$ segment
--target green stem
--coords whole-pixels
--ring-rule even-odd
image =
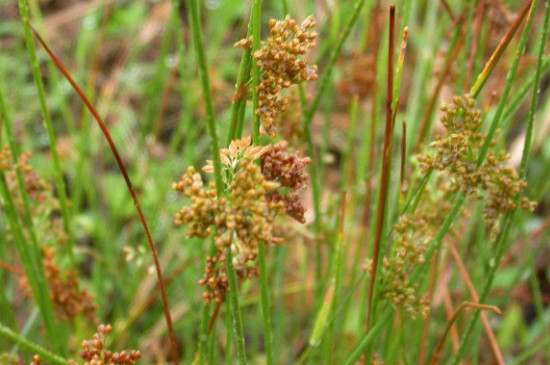
[[[238,297],[238,289],[236,272],[233,264],[232,263],[232,254],[231,249],[228,249],[226,256],[226,267],[229,286],[229,294],[230,306],[232,314],[232,324],[234,335],[234,341],[237,352],[238,361],[240,365],[244,365],[247,363],[246,359],[245,344],[242,320]]]
[[[267,276],[267,272],[265,258],[265,248],[263,242],[259,242],[258,247],[258,257],[260,276],[261,303],[264,325],[264,337],[266,356],[266,361],[268,365],[274,365],[273,340],[271,317],[271,304]]]
[[[49,362],[56,365],[69,365],[69,362],[63,358],[50,352],[43,348],[29,341],[15,332],[1,324],[0,325],[0,334],[9,340],[15,342],[20,346],[28,350],[30,353],[39,355],[41,359]]]
[[[252,140],[254,145],[259,145],[260,131],[260,115],[256,114],[259,104],[259,97],[257,88],[260,82],[260,69],[257,62],[253,59],[252,63],[253,83],[253,129]],[[254,57],[254,53],[260,49],[261,33],[261,0],[254,0],[252,7],[252,18],[253,38],[252,57]]]
[[[40,72],[40,67],[37,56],[29,23],[30,23],[27,4],[25,0],[18,0],[18,5],[23,26],[28,55],[30,60],[34,81],[38,92],[38,96],[44,121],[44,125],[47,132],[54,169],[57,192],[58,194],[64,229],[69,237],[66,248],[72,266],[75,266],[75,259],[73,249],[73,243],[70,225],[70,215],[68,207],[68,202],[64,180],[60,162],[57,150],[57,146],[55,134],[46,101],[45,91]]]

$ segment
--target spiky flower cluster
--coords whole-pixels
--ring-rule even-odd
[[[301,223],[305,223],[305,209],[301,202],[300,191],[306,188],[309,176],[303,169],[312,162],[309,157],[301,157],[298,152],[290,153],[286,152],[288,145],[287,141],[282,141],[271,147],[261,156],[261,167],[262,173],[268,180],[277,182],[289,192],[285,194],[281,188],[267,194],[268,201],[273,202],[282,202],[287,214]]]
[[[520,179],[516,169],[505,164],[511,157],[503,151],[496,153],[491,150],[479,165],[478,161],[482,147],[487,136],[480,131],[482,122],[481,111],[475,108],[475,102],[469,95],[462,97],[455,97],[452,103],[442,108],[444,114],[441,120],[446,130],[446,134],[442,137],[438,137],[431,145],[435,150],[434,156],[422,155],[418,157],[422,173],[432,170],[441,171],[445,175],[448,182],[447,189],[449,193],[460,191],[470,196],[474,196],[486,200],[483,212],[487,227],[494,237],[498,232],[498,220],[501,215],[516,208],[516,197],[526,186],[526,182]],[[535,204],[523,198],[521,206],[534,210]]]
[[[112,352],[105,349],[105,338],[112,330],[112,326],[103,324],[98,327],[97,333],[94,334],[92,339],[83,341],[81,345],[82,349],[80,352],[80,357],[85,360],[84,365],[134,365],[141,357],[141,353],[137,350],[133,350],[117,352]],[[72,364],[76,365],[77,361],[71,360]]]
[[[208,258],[204,277],[198,283],[209,286],[210,291],[204,291],[204,299],[208,303],[212,300],[219,302],[223,300],[228,289],[225,269],[224,265],[227,249],[231,249],[234,266],[240,278],[248,278],[258,275],[255,263],[258,242],[262,241],[268,244],[281,242],[273,233],[273,222],[276,216],[284,214],[285,208],[282,202],[269,200],[267,195],[279,187],[278,183],[268,180],[254,161],[267,151],[267,147],[250,147],[250,137],[233,141],[228,149],[221,150],[220,154],[223,165],[223,174],[225,181],[226,195],[219,197],[212,183],[206,188],[199,174],[190,166],[179,182],[173,184],[173,189],[180,192],[191,200],[191,204],[182,208],[175,216],[175,226],[187,225],[187,236],[206,238],[214,231],[214,240],[218,250],[216,256]],[[210,160],[203,170],[209,173],[214,171]]]
[[[42,247],[43,257],[42,262],[43,262],[46,279],[48,283],[50,297],[54,305],[57,318],[64,320],[74,320],[81,312],[89,321],[95,321],[95,313],[96,306],[93,301],[94,297],[89,294],[86,289],[79,290],[79,281],[76,270],[72,267],[66,270],[64,276],[55,261],[55,249],[52,247]],[[22,277],[19,282],[21,289],[28,297],[32,296],[31,290],[26,277]]]
[[[317,79],[317,66],[308,66],[306,61],[302,57],[308,53],[315,45],[317,33],[311,30],[317,25],[312,15],[305,19],[300,25],[288,15],[284,20],[271,19],[269,23],[270,29],[270,36],[264,46],[253,54],[258,66],[262,70],[261,79],[257,89],[259,100],[258,109],[254,112],[260,116],[263,128],[262,133],[268,134],[272,136],[276,136],[276,126],[280,112],[284,110],[288,103],[288,99],[279,95],[282,89],[287,89],[294,84]],[[238,42],[237,46],[250,46],[251,39]]]

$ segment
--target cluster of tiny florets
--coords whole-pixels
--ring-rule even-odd
[[[132,350],[117,352],[112,352],[105,349],[105,338],[112,330],[112,326],[103,324],[98,327],[97,333],[94,334],[92,339],[83,341],[81,345],[82,349],[80,352],[80,357],[85,360],[84,365],[134,365],[141,357],[141,353],[137,350]],[[72,360],[71,364],[77,364],[76,361]]]
[[[430,145],[435,151],[434,156],[422,155],[418,157],[420,164],[421,171],[425,173],[430,170],[440,171],[447,176],[447,192],[452,193],[460,191],[470,196],[474,196],[486,200],[483,212],[487,227],[494,237],[498,232],[498,220],[501,215],[516,208],[516,197],[526,186],[526,182],[520,179],[517,170],[505,164],[511,157],[503,151],[497,153],[490,151],[483,162],[478,163],[479,155],[487,135],[481,132],[481,111],[475,108],[475,101],[469,96],[454,98],[452,103],[443,108],[444,115],[441,120],[447,132],[443,137],[439,137]],[[534,209],[535,204],[523,198],[521,204],[523,208]],[[496,142],[492,141],[493,147]]]
[[[417,208],[414,214],[405,214],[401,216],[393,228],[395,242],[392,254],[383,258],[380,275],[382,296],[386,299],[390,300],[395,307],[401,309],[412,318],[421,317],[425,318],[428,314],[430,304],[428,296],[420,291],[417,283],[412,283],[409,278],[416,267],[426,264],[425,252],[448,214],[452,208],[452,204],[448,201],[432,195],[429,190],[423,194],[422,203]],[[372,272],[372,260],[367,259],[364,268],[368,274]],[[451,236],[457,235],[452,228],[448,231]],[[460,215],[465,214],[465,210],[461,210]]]
[[[195,236],[204,238],[214,232],[214,239],[217,249],[216,256],[208,258],[204,277],[198,282],[211,290],[203,292],[204,298],[207,303],[213,300],[217,302],[223,301],[228,288],[224,263],[226,259],[227,250],[230,249],[233,257],[233,264],[240,278],[249,278],[257,275],[256,261],[258,244],[261,240],[267,244],[281,242],[273,233],[273,222],[276,216],[284,214],[285,210],[282,202],[268,200],[268,194],[279,187],[278,183],[267,179],[262,173],[260,166],[254,162],[267,151],[267,147],[258,147],[250,146],[250,137],[232,142],[229,148],[220,151],[226,190],[224,196],[219,197],[214,186],[205,187],[199,174],[191,166],[179,182],[173,184],[173,189],[180,192],[191,200],[191,204],[182,208],[175,216],[175,224],[179,226],[184,225],[188,227],[187,235],[191,237]],[[211,161],[202,169],[206,172],[214,172]]]
[[[301,223],[305,223],[305,209],[301,202],[300,191],[306,188],[309,176],[304,170],[311,162],[310,157],[301,157],[298,152],[290,153],[286,152],[288,145],[287,141],[282,141],[272,146],[261,156],[261,167],[262,173],[268,180],[278,182],[282,188],[286,188],[287,193],[279,189],[267,194],[268,200],[275,202],[282,202],[288,215]]]
[[[312,16],[307,18],[300,24],[288,16],[283,20],[271,19],[269,23],[270,29],[270,36],[264,46],[252,55],[262,72],[260,82],[257,89],[259,101],[258,108],[255,113],[260,116],[263,128],[262,133],[268,134],[272,136],[276,136],[276,127],[280,112],[284,110],[288,103],[288,99],[279,95],[282,89],[287,89],[292,85],[306,81],[317,80],[317,66],[308,66],[306,60],[302,58],[308,51],[314,47],[317,33],[311,30],[317,25]],[[251,44],[251,39],[238,42],[239,46],[246,46]]]
[[[68,269],[63,275],[61,270],[57,265],[55,261],[55,249],[52,247],[42,247],[43,256],[42,260],[46,278],[49,288],[49,293],[56,312],[56,317],[62,320],[74,320],[79,314],[83,314],[89,321],[95,321],[95,314],[96,306],[93,301],[94,297],[88,293],[86,289],[79,290],[79,281],[76,270],[72,267]],[[32,294],[26,277],[22,277],[19,282],[23,292],[31,298]]]

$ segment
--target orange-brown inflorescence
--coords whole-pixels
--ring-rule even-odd
[[[483,144],[488,135],[481,133],[481,111],[475,108],[475,101],[469,96],[454,98],[452,103],[443,108],[444,114],[441,120],[447,131],[443,137],[438,137],[431,145],[435,150],[434,156],[422,155],[418,157],[422,173],[426,173],[430,170],[440,171],[446,177],[447,185],[446,190],[450,193],[460,191],[468,195],[486,200],[483,211],[487,227],[493,237],[499,232],[498,220],[501,215],[516,208],[516,199],[518,195],[526,186],[526,182],[520,179],[516,170],[506,164],[510,157],[504,150],[497,153],[490,151],[483,162],[478,166],[478,159]],[[526,199],[521,199],[521,206],[530,209],[534,209],[536,204]],[[492,140],[492,145],[497,144]]]
[[[268,244],[281,242],[273,233],[273,222],[276,216],[285,213],[284,203],[268,199],[268,194],[280,187],[279,183],[269,180],[263,175],[259,165],[254,162],[268,151],[267,147],[250,146],[250,137],[232,142],[229,148],[220,151],[223,168],[223,174],[226,191],[224,196],[219,197],[212,183],[206,188],[199,174],[190,166],[179,182],[173,184],[173,189],[182,193],[191,200],[191,204],[182,208],[175,216],[176,226],[186,225],[188,229],[187,234],[191,237],[195,236],[205,238],[214,232],[214,240],[218,250],[216,256],[208,258],[204,278],[198,283],[208,286],[211,290],[203,292],[206,303],[212,300],[219,302],[223,300],[228,289],[227,279],[224,265],[227,249],[231,249],[234,266],[240,278],[248,278],[257,276],[256,260],[258,242],[262,241]],[[208,173],[213,172],[212,161],[202,169]]]
[[[300,195],[300,191],[306,188],[309,176],[303,169],[312,162],[309,157],[301,157],[298,152],[290,153],[286,152],[288,145],[287,141],[282,141],[271,147],[261,156],[261,167],[262,173],[268,180],[277,182],[282,187],[267,194],[268,200],[275,202],[282,202],[285,208],[287,214],[301,223],[305,223],[305,209],[302,204]],[[286,195],[282,188],[286,188],[287,192]]]
[[[288,16],[283,20],[271,19],[269,23],[270,29],[270,36],[264,46],[255,52],[253,56],[262,72],[260,82],[257,88],[259,101],[258,108],[255,113],[260,116],[263,128],[262,133],[268,134],[272,136],[276,136],[276,127],[280,112],[285,109],[288,103],[288,99],[279,95],[282,89],[287,89],[294,84],[317,79],[317,66],[308,66],[306,60],[302,58],[314,47],[317,33],[311,30],[317,25],[312,16],[307,18],[300,24]],[[251,39],[241,41],[236,44],[242,47],[250,47]]]
[[[31,365],[41,365],[41,360],[40,356],[36,355],[34,355],[30,364]]]
[[[134,365],[141,357],[141,353],[137,350],[132,350],[117,352],[112,352],[105,349],[105,338],[112,330],[112,326],[103,324],[98,327],[97,333],[94,334],[92,339],[83,341],[81,345],[82,349],[80,352],[80,357],[85,360],[84,365]],[[71,360],[71,363],[76,365],[77,361]]]
[[[66,320],[74,320],[81,312],[89,321],[95,321],[95,316],[94,314],[96,307],[93,301],[94,297],[89,294],[86,289],[79,290],[79,282],[76,271],[73,267],[67,269],[64,276],[55,262],[55,249],[51,247],[43,247],[43,262],[46,279],[48,283],[50,297],[55,307],[57,319]],[[25,294],[30,297],[32,296],[26,276],[22,277],[19,282],[22,289]]]

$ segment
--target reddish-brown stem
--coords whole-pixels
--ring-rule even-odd
[[[476,9],[474,22],[473,29],[473,36],[468,59],[466,76],[464,84],[464,94],[469,90],[475,61],[475,57],[477,53],[478,44],[481,30],[485,6],[485,0],[481,0]]]
[[[479,297],[471,280],[467,270],[463,262],[460,257],[459,253],[450,241],[448,244],[451,254],[457,265],[461,276],[469,290],[471,296],[474,301],[477,302],[479,301]],[[492,349],[496,360],[497,364],[502,365],[505,363],[501,352],[497,342],[486,315],[483,311],[480,315]]]
[[[459,307],[453,314],[441,339],[439,343],[434,352],[430,365],[434,365],[436,364],[444,344],[447,336],[451,328],[456,320],[458,316],[464,309],[469,308],[473,308],[481,310],[490,310],[499,315],[503,315],[499,308],[495,306],[487,305],[471,302],[463,302]]]
[[[422,336],[420,348],[418,364],[424,364],[426,352],[430,320],[431,304],[428,310],[425,320],[424,318]],[[436,251],[432,259],[430,273],[428,288],[428,292],[427,294],[429,298],[433,298],[433,293],[436,281],[437,271],[437,267],[439,259],[439,251]]]
[[[377,215],[375,238],[373,250],[373,263],[370,276],[368,300],[367,333],[370,327],[371,317],[373,309],[372,307],[375,281],[376,279],[375,274],[377,270],[383,226],[384,222],[387,187],[387,181],[389,173],[389,159],[391,139],[393,114],[392,112],[393,90],[393,67],[394,49],[395,17],[395,5],[390,5],[389,20],[389,37],[388,58],[387,73],[388,71],[387,88],[386,111],[386,118],[384,142],[382,168],[380,182],[380,190]]]
[[[487,80],[490,74],[496,65],[502,54],[507,47],[523,20],[528,14],[532,4],[533,0],[527,2],[515,21],[506,33],[501,39],[498,46],[492,54],[481,73],[479,74],[478,78],[472,87],[469,93],[474,96],[478,94],[484,84]]]
[[[446,316],[449,321],[452,317],[453,313],[453,304],[448,290],[446,284],[442,285],[439,285],[438,288],[441,292],[443,299],[445,307]],[[460,346],[458,332],[455,324],[454,323],[450,331],[451,341],[452,346],[455,354],[457,352]]]
[[[465,32],[461,31],[461,35],[454,48],[449,50],[451,53],[447,59],[442,73],[439,79],[435,89],[430,99],[427,107],[423,116],[423,117],[419,134],[419,138],[414,149],[414,150],[418,152],[423,143],[426,136],[429,122],[439,94],[450,71],[452,65],[454,61],[457,57],[462,45],[464,38],[464,33]],[[462,21],[460,20],[456,26],[462,26]]]
[[[179,364],[179,359],[176,339],[174,331],[164,284],[156,247],[149,228],[128,174],[117,148],[104,122],[94,107],[83,92],[70,75],[64,66],[54,53],[50,49],[36,30],[31,26],[33,32],[46,51],[52,59],[60,71],[68,81],[92,114],[96,120],[110,147],[119,168],[123,176],[139,216],[142,225],[145,231],[154,262],[160,289],[166,321],[172,349],[173,360],[175,364]]]

